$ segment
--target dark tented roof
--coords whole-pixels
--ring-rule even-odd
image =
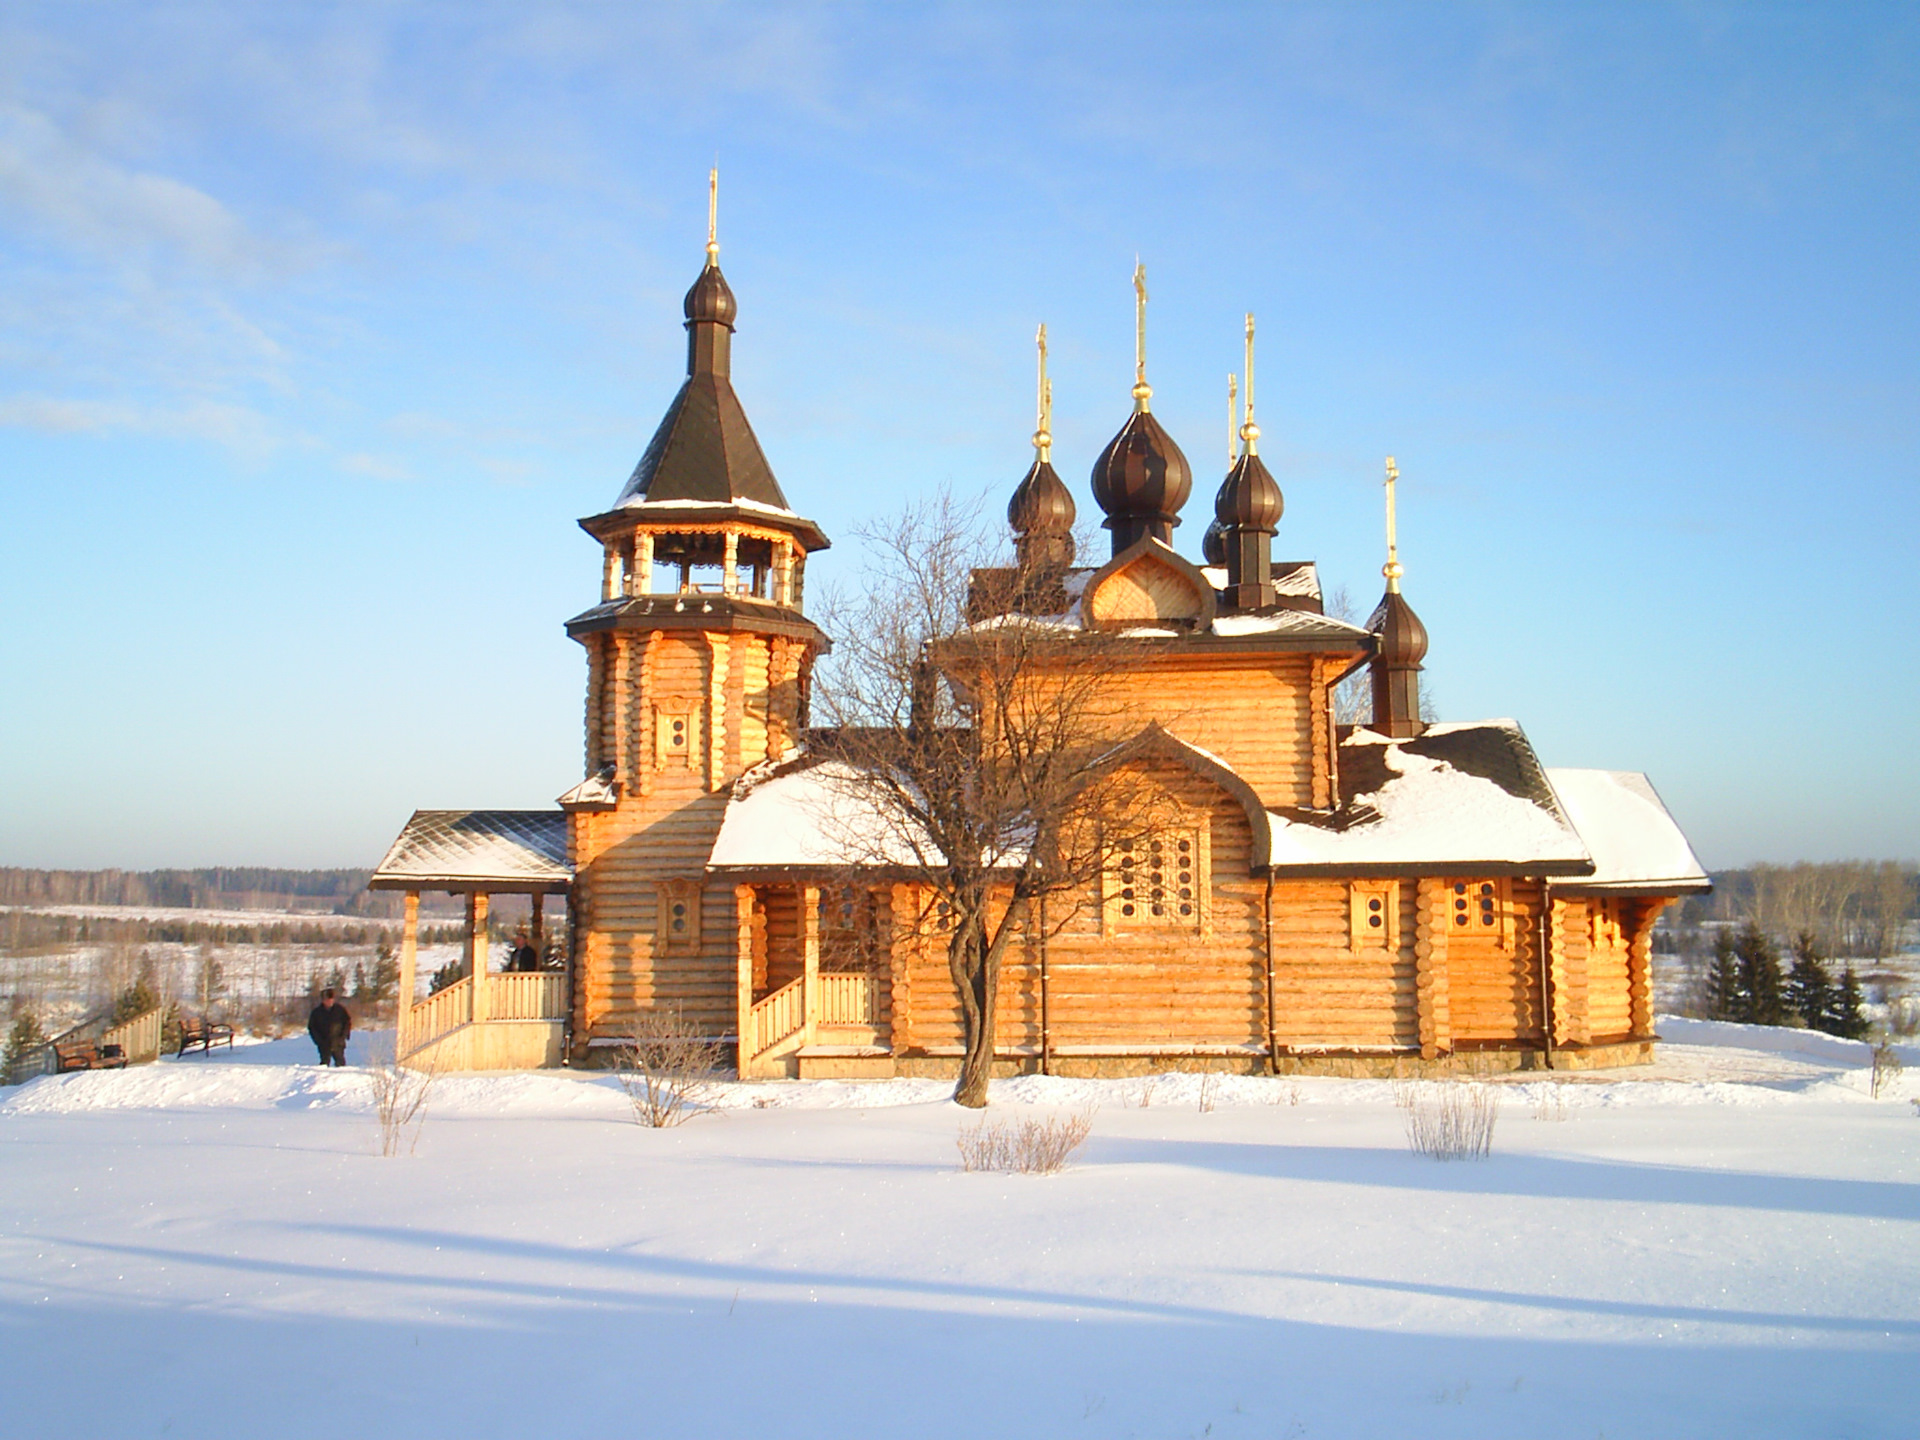
[[[787,511],[788,505],[728,378],[714,373],[696,373],[685,381],[616,503],[616,508],[659,502],[745,503]]]

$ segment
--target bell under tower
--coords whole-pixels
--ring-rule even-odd
[[[719,1035],[733,1027],[734,971],[731,888],[706,894],[705,868],[734,782],[755,765],[780,758],[805,738],[811,666],[829,642],[804,614],[806,557],[830,544],[819,527],[790,508],[730,382],[730,355],[738,304],[719,266],[711,194],[706,264],[685,297],[687,376],[613,508],[578,522],[601,546],[600,601],[568,622],[566,631],[586,649],[585,780],[559,800],[569,816],[577,974],[574,1025],[576,1059],[669,994],[684,1018]]]

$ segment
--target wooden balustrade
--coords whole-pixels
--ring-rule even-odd
[[[510,972],[487,975],[487,1013],[489,1020],[551,1020],[564,1018],[565,975],[558,973],[535,972],[531,973]]]
[[[411,1007],[406,1028],[406,1046],[409,1053],[435,1041],[470,1020],[472,1016],[472,982],[470,976],[435,992]]]
[[[803,1030],[805,1025],[804,980],[800,978],[775,991],[752,1006],[748,1013],[746,1032],[741,1037],[741,1053],[749,1059],[757,1057]]]
[[[822,1026],[873,1026],[878,1024],[878,988],[870,974],[822,972],[818,975],[819,999],[818,1024]]]

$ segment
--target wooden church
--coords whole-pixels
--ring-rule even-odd
[[[1106,558],[1075,555],[1076,501],[1051,464],[1043,354],[1038,454],[1007,509],[1022,563],[1047,568],[1065,610],[1050,621],[1122,636],[1127,660],[1110,677],[1116,705],[1152,744],[1139,761],[1166,795],[1168,824],[1114,867],[1065,927],[1035,930],[1006,957],[998,994],[995,1047],[1001,1069],[1116,1075],[1174,1068],[1388,1075],[1472,1064],[1580,1069],[1645,1061],[1653,1051],[1650,930],[1664,906],[1708,881],[1649,782],[1639,773],[1545,768],[1514,721],[1430,725],[1421,719],[1418,679],[1429,638],[1403,593],[1390,533],[1384,597],[1364,626],[1326,615],[1315,565],[1272,559],[1283,494],[1257,453],[1249,328],[1247,401],[1236,456],[1218,491],[1200,565],[1172,548],[1193,481],[1189,461],[1153,415],[1141,356],[1130,415],[1093,465],[1091,492],[1112,542]],[[809,740],[809,677],[831,641],[806,615],[806,564],[829,539],[788,503],[728,378],[737,309],[710,232],[706,265],[684,299],[688,376],[612,508],[579,522],[601,547],[599,601],[566,624],[587,655],[585,777],[546,812],[416,812],[371,881],[407,894],[402,995],[417,995],[414,931],[422,891],[468,896],[470,974],[403,1010],[402,1055],[449,1069],[600,1063],[646,1011],[664,1008],[735,1053],[741,1076],[858,1077],[956,1073],[964,1039],[939,905],[895,869],[844,853],[820,818],[833,799]],[[569,940],[563,968],[501,969],[486,940],[490,895],[532,894],[538,931],[546,895],[565,896]],[[1335,687],[1364,668],[1371,683],[1371,721],[1341,724]]]

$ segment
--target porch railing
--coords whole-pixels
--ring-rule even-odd
[[[409,1012],[405,1042],[409,1053],[435,1041],[472,1019],[472,979],[468,977],[446,987],[413,1004]]]
[[[871,975],[863,973],[842,973],[822,972],[817,977],[820,993],[818,1023],[823,1026],[875,1026],[878,1022],[878,988]]]
[[[530,973],[511,972],[489,975],[486,980],[486,1010],[488,1020],[553,1020],[565,1018],[565,974],[540,972]]]
[[[803,978],[793,981],[765,997],[750,1008],[740,1042],[741,1054],[749,1060],[759,1057],[803,1031],[805,1026],[804,990],[805,982]]]

